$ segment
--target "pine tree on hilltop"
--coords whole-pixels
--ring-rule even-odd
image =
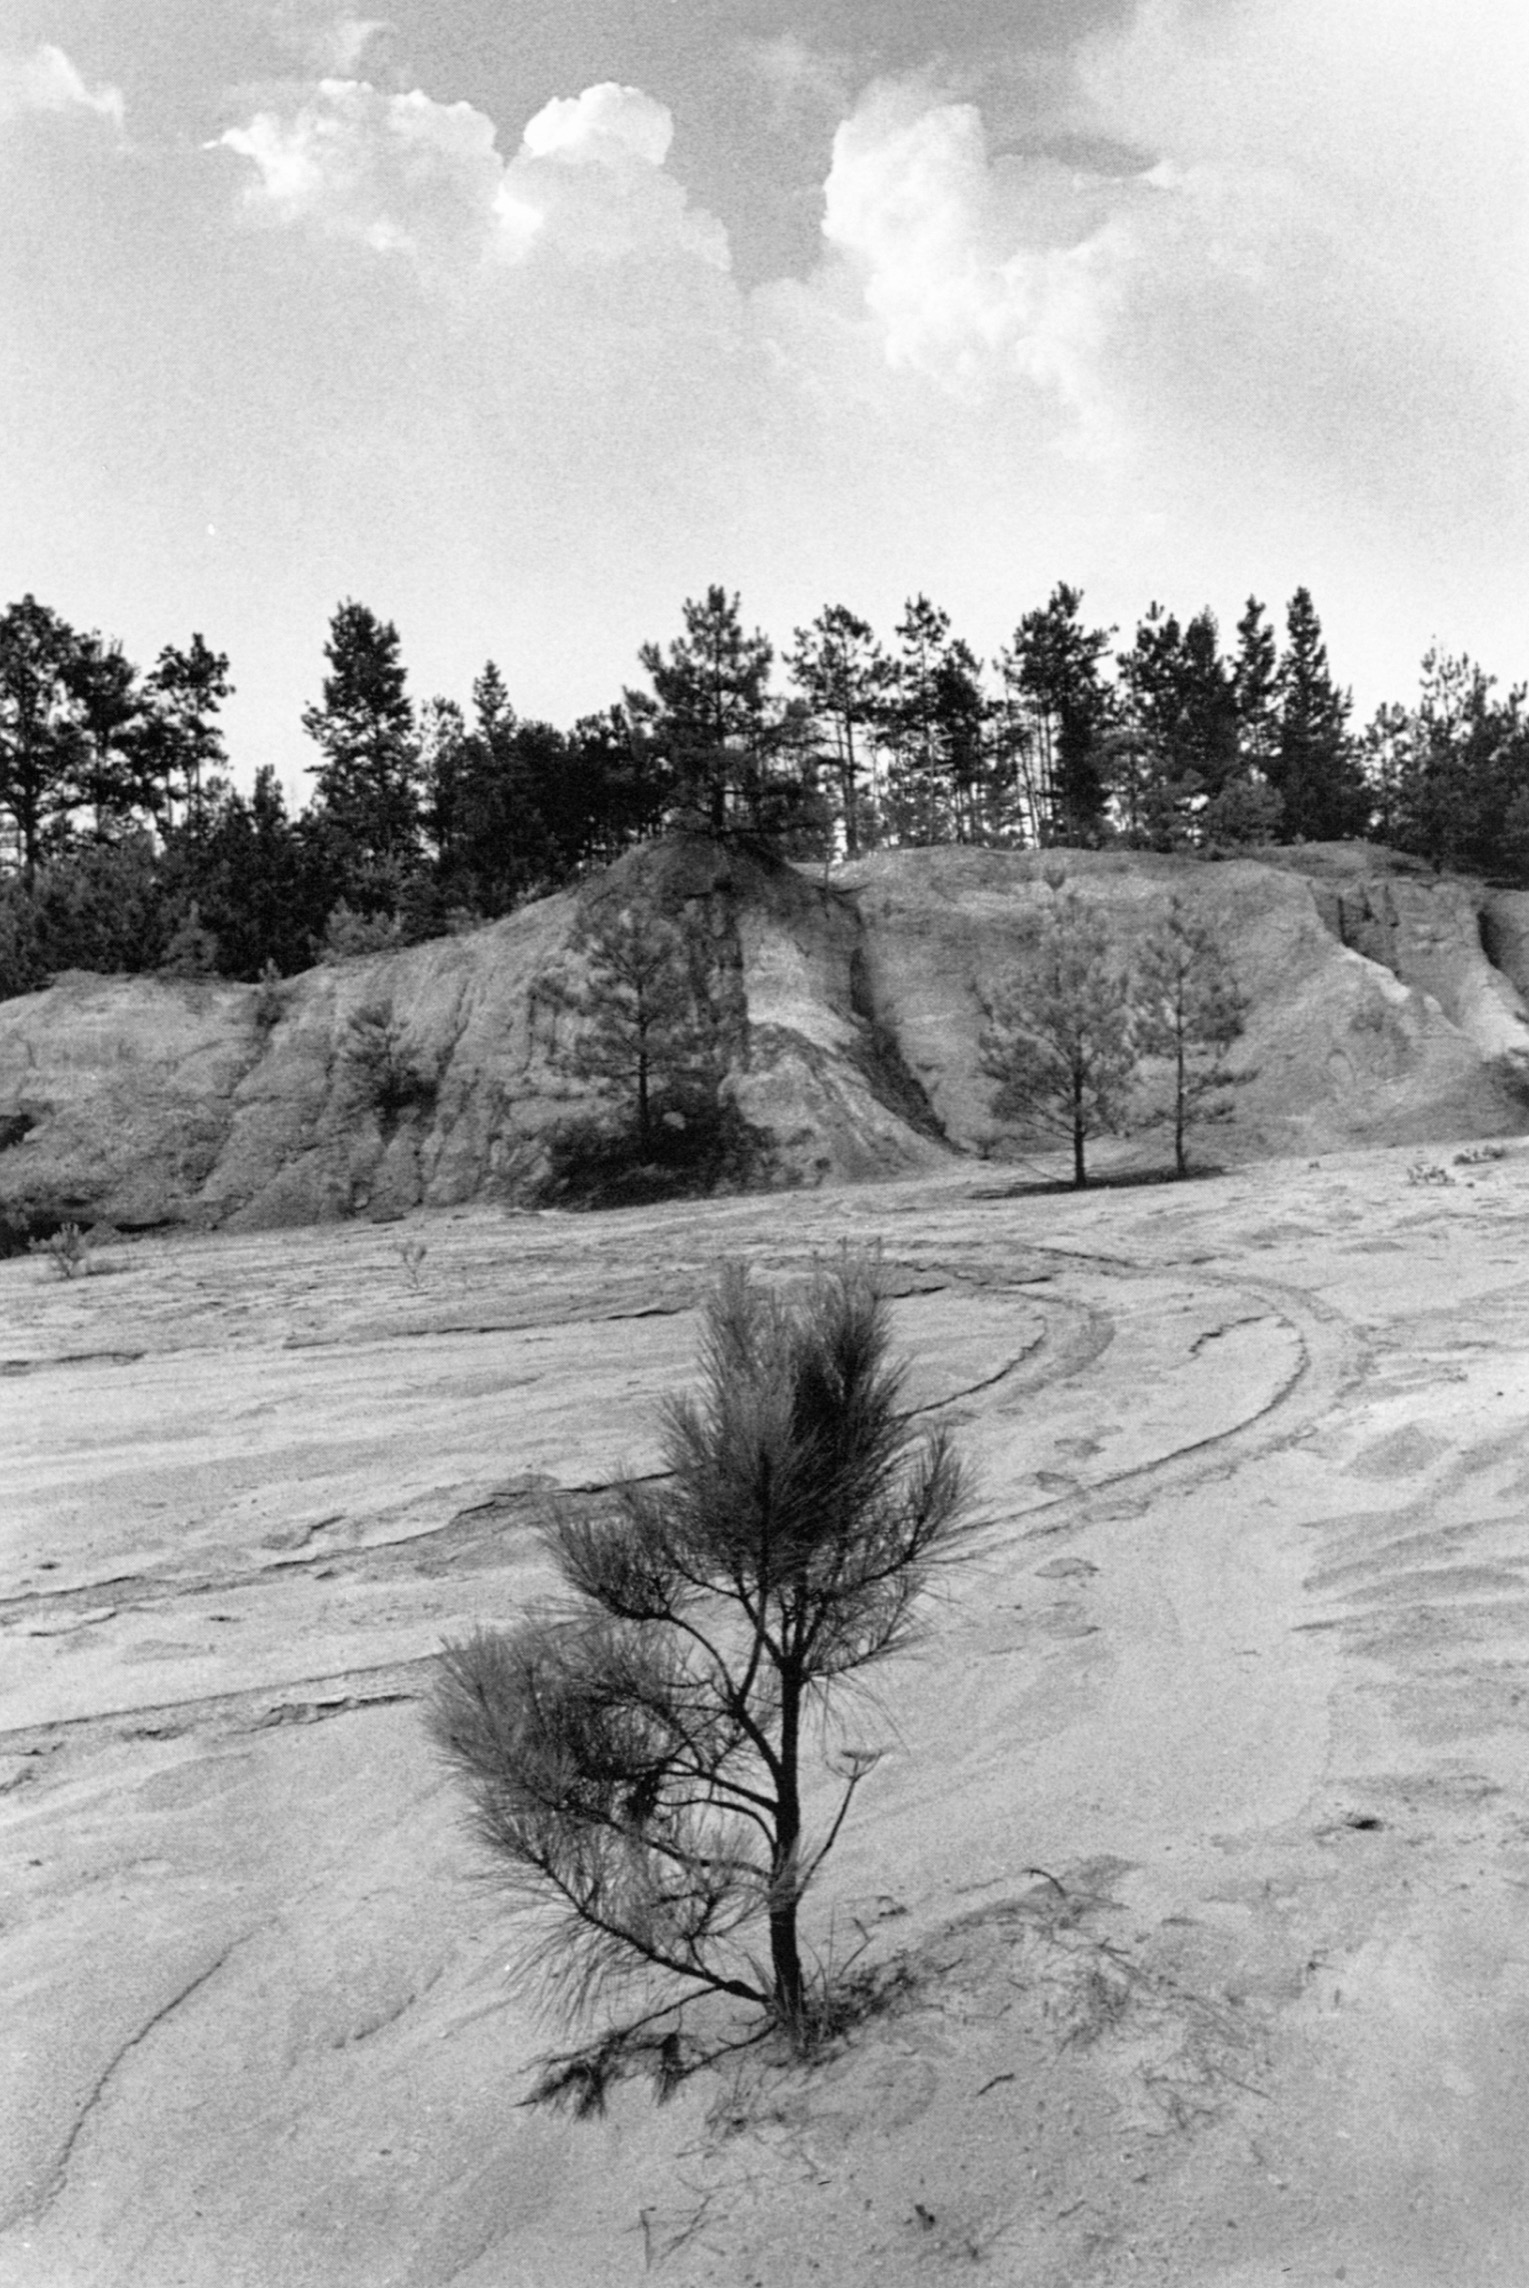
[[[862,778],[874,765],[876,730],[887,691],[889,668],[868,624],[843,605],[827,605],[808,629],[797,628],[788,664],[793,679],[806,700],[814,724],[826,748],[826,760],[836,787],[846,855],[853,860],[861,849],[864,801]],[[870,824],[877,824],[873,794]]]
[[[349,599],[335,610],[325,654],[332,671],[324,680],[322,704],[305,709],[302,726],[321,748],[323,759],[316,767],[315,811],[346,853],[358,877],[395,875],[414,861],[418,852],[420,759],[413,709],[409,701],[397,630],[363,605]]]
[[[1106,817],[1105,739],[1111,711],[1101,669],[1115,631],[1085,628],[1081,618],[1082,590],[1059,582],[1044,608],[1025,613],[998,664],[1008,693],[1024,708],[1032,753],[1021,762],[1021,774],[1031,779],[1027,804],[1031,837],[1042,844],[1085,845],[1099,841]]]
[[[1277,693],[1279,719],[1277,752],[1270,758],[1269,775],[1283,803],[1282,836],[1295,840],[1337,840],[1365,833],[1370,818],[1370,800],[1356,746],[1348,731],[1351,700],[1333,681],[1321,628],[1309,591],[1302,587],[1292,596],[1287,613],[1287,644],[1278,664]]]
[[[779,712],[768,689],[774,649],[761,632],[744,633],[739,595],[713,584],[702,599],[688,599],[683,606],[684,633],[666,648],[651,642],[641,645],[638,658],[653,684],[653,695],[628,691],[625,704],[635,721],[647,727],[669,761],[678,796],[703,815],[714,835],[736,827],[761,828],[771,813],[771,780]]]
[[[53,828],[66,817],[75,796],[74,777],[84,754],[85,742],[74,707],[71,678],[79,659],[82,639],[52,610],[29,593],[0,614],[0,805],[10,817],[24,881],[32,886]]]

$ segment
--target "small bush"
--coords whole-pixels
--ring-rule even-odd
[[[66,1222],[49,1235],[31,1238],[28,1242],[28,1251],[51,1260],[59,1276],[68,1280],[85,1275],[89,1268],[90,1235],[77,1223]]]
[[[358,956],[366,956],[394,949],[403,942],[403,930],[397,918],[389,913],[358,913],[342,898],[327,916],[319,957],[324,964],[332,964]]]
[[[256,1028],[262,1035],[269,1034],[280,1021],[285,1012],[287,999],[281,974],[274,961],[268,958],[263,965],[255,988],[252,1011]]]
[[[375,1005],[358,1010],[349,1021],[342,1053],[355,1096],[367,1107],[377,1112],[386,1128],[394,1127],[405,1114],[432,1111],[438,1095],[438,1078],[405,1047],[401,1031],[385,1009]]]

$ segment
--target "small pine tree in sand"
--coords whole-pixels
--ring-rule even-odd
[[[1192,914],[1176,894],[1138,954],[1133,998],[1137,1047],[1143,1055],[1166,1060],[1171,1074],[1171,1097],[1164,1116],[1173,1126],[1176,1175],[1189,1175],[1188,1132],[1193,1122],[1224,1117],[1230,1108],[1229,1092],[1244,1076],[1230,1073],[1226,1058],[1243,1031],[1248,1004],[1231,968],[1226,948],[1213,926]]]
[[[876,1755],[832,1740],[825,1723],[837,1686],[906,1645],[934,1568],[964,1553],[972,1533],[966,1477],[943,1433],[915,1434],[900,1407],[901,1369],[889,1363],[887,1311],[870,1268],[847,1258],[793,1302],[758,1286],[736,1265],[721,1276],[705,1308],[700,1391],[664,1409],[665,1481],[623,1484],[610,1514],[553,1521],[545,1538],[566,1590],[563,1605],[445,1649],[432,1701],[432,1732],[469,1791],[477,1828],[515,1898],[536,1916],[526,1955],[572,2021],[633,1983],[653,2009],[545,2066],[535,2097],[598,2112],[608,2079],[647,2063],[665,2094],[683,2059],[678,2002],[705,1993],[752,2006],[800,2048],[823,2022],[831,1999],[804,1967],[798,1911]],[[828,1802],[805,1789],[810,1750],[818,1744],[834,1785]]]
[[[1126,972],[1105,914],[1056,875],[1048,878],[1053,897],[1041,919],[1032,958],[999,984],[978,1049],[983,1070],[996,1084],[992,1110],[996,1121],[1061,1130],[1072,1146],[1074,1187],[1087,1185],[1086,1147],[1090,1137],[1119,1126],[1136,1062]]]

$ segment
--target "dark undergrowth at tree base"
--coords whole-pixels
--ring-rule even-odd
[[[0,1260],[22,1256],[46,1246],[70,1225],[90,1227],[89,1213],[78,1204],[47,1209],[13,1204],[0,1210]]]
[[[1222,1177],[1228,1172],[1222,1164],[1194,1164],[1181,1174],[1171,1167],[1113,1172],[1100,1174],[1090,1173],[1084,1186],[1079,1187],[1069,1178],[1026,1178],[985,1188],[976,1196],[985,1200],[1048,1196],[1078,1196],[1080,1190],[1088,1193],[1160,1186],[1171,1186]]]
[[[729,1104],[679,1106],[661,1103],[656,1108],[645,1149],[635,1121],[616,1123],[596,1118],[567,1122],[553,1134],[541,1197],[545,1204],[587,1210],[643,1206],[681,1198],[705,1196],[721,1188],[744,1188],[759,1179],[767,1140]]]

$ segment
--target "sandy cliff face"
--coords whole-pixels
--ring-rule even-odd
[[[568,953],[577,900],[562,894],[470,935],[313,971],[278,988],[70,975],[46,993],[0,1004],[0,1217],[269,1226],[536,1193],[550,1130],[588,1102],[548,1057],[562,1016],[534,988]],[[623,860],[618,879],[705,931],[734,1012],[730,1090],[766,1144],[765,1177],[785,1184],[913,1171],[994,1139],[976,1050],[986,1001],[1048,891],[1037,856],[952,848],[878,853],[838,872],[831,890],[802,872],[682,838]],[[1277,853],[1278,863],[1203,864],[1137,855],[1068,854],[1069,875],[1105,906],[1128,942],[1175,890],[1214,918],[1231,947],[1253,1010],[1236,1061],[1249,1076],[1215,1151],[1239,1156],[1507,1132],[1527,1119],[1512,1071],[1529,1063],[1529,899],[1444,880],[1359,848]],[[370,1021],[419,1085],[410,1102],[378,1107],[357,1062],[358,1026]]]
[[[1247,1032],[1231,1063],[1247,1077],[1215,1149],[1240,1155],[1333,1149],[1345,1143],[1422,1140],[1517,1126],[1514,1099],[1500,1061],[1529,1057],[1529,1007],[1483,951],[1479,886],[1392,873],[1383,852],[1320,850],[1279,855],[1289,862],[1205,864],[1141,854],[1067,853],[1068,878],[1105,908],[1125,945],[1147,929],[1173,892],[1213,922],[1228,946],[1251,1005]],[[944,848],[875,854],[840,873],[861,912],[870,995],[953,1141],[971,1149],[992,1135],[977,1049],[985,999],[1018,955],[1024,924],[1050,897],[1040,856]]]

